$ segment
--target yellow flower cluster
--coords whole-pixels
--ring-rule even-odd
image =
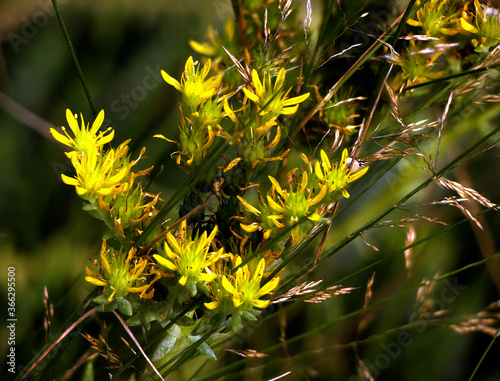
[[[321,160],[315,161],[314,170],[312,164],[305,155],[301,155],[309,168],[301,172],[300,180],[296,177],[297,167],[287,174],[288,187],[283,189],[275,178],[268,176],[272,185],[265,199],[261,197],[259,208],[254,207],[242,197],[237,197],[246,210],[256,217],[237,217],[241,223],[241,228],[248,233],[263,231],[263,238],[267,239],[280,229],[291,228],[292,243],[298,243],[301,233],[300,227],[302,223],[308,220],[317,222],[327,213],[329,204],[338,201],[342,197],[348,198],[349,194],[345,189],[347,185],[363,176],[367,172],[368,167],[357,169],[348,165],[348,150],[344,149],[339,163],[332,165],[325,151],[321,149]],[[306,224],[306,230],[310,226]]]
[[[466,2],[458,0],[430,0],[425,2],[417,1],[415,5],[418,9],[414,17],[407,20],[408,24],[417,28],[424,36],[420,35],[414,36],[410,34],[407,38],[411,40],[409,45],[403,52],[397,53],[393,51],[386,57],[390,62],[400,66],[401,70],[393,81],[393,87],[399,88],[403,85],[410,86],[415,85],[447,75],[456,74],[463,63],[468,61],[473,64],[482,57],[490,52],[500,41],[500,11],[490,5],[481,4],[478,0]],[[477,54],[466,54],[465,60],[461,60],[459,51],[466,48],[465,44],[471,44]]]
[[[117,297],[124,297],[131,293],[140,293],[140,297],[149,299],[152,298],[154,291],[151,286],[159,277],[159,273],[152,269],[150,273],[156,275],[152,281],[146,283],[146,276],[149,275],[148,270],[148,263],[146,259],[136,256],[137,248],[132,248],[126,253],[118,252],[107,247],[105,239],[102,245],[100,257],[100,266],[103,273],[99,273],[86,267],[86,271],[87,275],[85,279],[90,283],[99,286],[103,286],[105,295],[109,289],[108,302]]]
[[[69,125],[74,136],[70,136],[63,127],[64,135],[52,128],[51,132],[57,140],[73,149],[67,154],[75,168],[76,176],[61,175],[66,184],[74,186],[78,195],[89,203],[83,208],[105,222],[112,233],[110,239],[118,241],[119,249],[103,240],[99,264],[100,271],[86,269],[88,282],[102,288],[106,299],[100,301],[105,304],[136,293],[141,298],[151,299],[154,295],[154,284],[160,279],[171,279],[186,292],[179,291],[177,298],[183,303],[183,294],[187,298],[201,291],[214,298],[214,302],[207,303],[207,308],[214,309],[217,303],[223,301],[228,314],[234,314],[236,323],[242,317],[250,319],[257,314],[256,308],[263,308],[270,302],[258,299],[273,290],[280,280],[276,277],[261,288],[261,283],[266,261],[263,257],[257,268],[240,266],[243,258],[226,252],[223,247],[215,248],[215,238],[219,230],[216,225],[209,234],[205,230],[201,235],[195,234],[187,227],[186,220],[182,221],[176,235],[168,231],[161,246],[157,246],[157,253],[150,256],[134,247],[126,249],[127,243],[132,243],[158,211],[154,207],[160,197],[142,191],[141,185],[135,181],[137,177],[148,174],[152,168],[135,172],[131,171],[144,153],[144,148],[138,159],[131,161],[128,155],[128,140],[115,148],[104,148],[113,139],[114,131],[109,127],[105,132],[99,131],[105,114],[101,111],[90,129],[82,120],[79,126],[72,113],[68,110],[67,117]],[[214,89],[201,86],[204,94],[194,91],[191,98],[201,100],[198,105],[205,103]],[[183,88],[196,88],[196,81],[192,82],[192,78],[187,75],[179,86]],[[228,257],[234,258],[231,269],[222,265]]]
[[[466,4],[462,12],[462,16],[460,19],[460,25],[467,34],[471,34],[473,37],[471,41],[477,52],[488,52],[490,48],[496,46],[500,41],[500,10],[488,5],[481,4],[478,0],[474,0],[474,11],[470,10],[469,3]]]
[[[276,80],[272,80],[271,70],[265,71],[263,82],[254,68],[251,73],[251,82],[241,88],[246,98],[242,100],[242,107],[235,112],[227,100],[235,93],[220,95],[222,78],[222,74],[218,74],[207,79],[211,66],[210,58],[200,71],[190,56],[186,63],[180,82],[162,70],[162,75],[166,82],[181,92],[184,104],[181,108],[181,124],[177,140],[171,140],[160,134],[154,135],[177,144],[180,151],[175,152],[177,164],[184,170],[189,173],[203,161],[216,136],[222,137],[238,147],[237,157],[227,164],[226,171],[241,163],[247,168],[257,168],[270,161],[282,160],[286,156],[287,152],[275,157],[271,153],[281,141],[281,128],[277,120],[279,116],[295,114],[299,104],[308,98],[309,93],[294,97],[288,97],[291,88],[285,89],[285,68],[277,70]],[[222,119],[232,124],[225,128],[221,127]]]
[[[349,197],[346,186],[363,176],[369,168],[351,168],[345,149],[339,161],[333,164],[323,149],[313,162],[302,155],[305,165],[288,171],[286,186],[281,185],[278,176],[267,175],[269,189],[265,195],[259,194],[259,205],[252,206],[245,191],[262,185],[249,180],[263,169],[269,170],[272,162],[283,161],[291,150],[287,146],[289,125],[301,104],[307,104],[310,92],[302,93],[297,79],[285,54],[274,60],[269,57],[253,65],[245,49],[245,66],[220,45],[223,38],[211,31],[209,44],[190,43],[195,49],[213,57],[200,63],[189,56],[179,80],[162,70],[162,79],[181,94],[179,131],[173,139],[160,134],[154,135],[178,146],[173,155],[178,166],[187,173],[196,173],[197,183],[187,190],[179,210],[184,217],[169,227],[157,217],[159,196],[145,192],[138,178],[151,172],[152,168],[132,171],[144,154],[143,148],[136,160],[130,160],[128,140],[116,147],[107,147],[114,137],[113,128],[101,129],[105,114],[101,111],[90,127],[67,110],[67,119],[72,135],[63,127],[63,134],[51,129],[54,138],[72,149],[67,154],[75,169],[75,176],[61,175],[64,182],[75,187],[76,193],[87,202],[84,208],[93,216],[104,221],[108,227],[95,270],[86,269],[88,282],[102,288],[103,294],[94,300],[108,309],[119,308],[132,316],[129,324],[142,324],[147,328],[153,319],[165,324],[196,299],[204,310],[201,324],[192,322],[194,311],[187,314],[183,323],[200,332],[222,316],[225,325],[233,330],[241,329],[243,320],[256,320],[261,310],[271,303],[269,296],[279,285],[284,262],[292,247],[329,213],[333,204],[343,197]],[[333,127],[347,136],[356,127],[350,123],[356,118],[350,101],[337,99],[320,110],[320,119],[329,128]],[[227,22],[225,42],[235,41],[234,23]],[[219,161],[207,171],[199,172],[208,163]],[[226,55],[235,69],[227,69],[228,61]],[[269,247],[263,247],[278,236]],[[206,206],[195,213],[201,204]]]
[[[110,127],[103,132],[99,130],[104,120],[104,111],[100,112],[90,128],[86,125],[82,115],[80,127],[71,111],[67,110],[66,115],[73,137],[69,135],[63,126],[64,135],[52,128],[50,131],[54,138],[72,149],[66,154],[71,161],[75,171],[74,177],[61,174],[62,182],[75,187],[76,192],[80,197],[88,202],[84,209],[96,215],[106,223],[120,242],[132,241],[135,234],[142,229],[142,224],[157,213],[154,206],[158,200],[158,195],[151,195],[143,192],[140,184],[136,183],[135,179],[139,176],[148,174],[152,168],[140,171],[132,172],[132,167],[136,165],[146,150],[143,148],[138,159],[131,161],[128,152],[128,141],[123,142],[116,149],[112,148],[107,149],[103,147],[114,138],[114,130]],[[145,202],[146,197],[151,197],[151,201]]]

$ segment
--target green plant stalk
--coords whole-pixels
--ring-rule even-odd
[[[220,156],[230,145],[224,141],[220,141],[214,148],[208,158],[203,162],[202,166],[198,169],[196,174],[194,174],[186,180],[162,207],[158,214],[154,217],[138,238],[133,245],[136,246],[144,242],[146,237],[164,220],[170,211],[178,205],[189,192],[193,184],[195,184],[207,171],[220,157]]]
[[[69,50],[74,64],[76,68],[79,78],[81,82],[88,101],[95,118],[97,115],[97,111],[88,88],[80,65],[74,49],[68,32],[58,7],[57,0],[51,0],[60,25]]]
[[[500,131],[500,125],[478,141],[449,163],[420,185],[411,191],[396,203],[384,211],[367,223],[326,251],[320,258],[324,259],[331,256],[356,238],[363,232],[370,228],[398,207],[417,193],[425,188],[436,179],[441,177],[445,173],[453,168],[475,149],[486,141]]]
[[[398,298],[415,291],[431,282],[439,281],[471,268],[479,266],[493,259],[500,257],[500,252],[490,257],[471,263],[460,268],[441,275],[429,281],[426,281],[402,291],[397,294],[387,297],[367,306],[337,318],[322,325],[287,340],[283,343],[281,342],[261,351],[264,353],[269,354],[275,351],[283,348],[283,345],[290,345],[306,337],[311,334],[318,334],[323,332],[340,322],[357,316],[364,312],[378,307],[384,304],[391,302]],[[250,360],[250,358],[245,358],[224,367],[216,370],[198,379],[199,381],[217,378],[224,374],[228,374],[229,370],[234,368],[238,368],[244,363]],[[464,219],[437,233],[439,234],[469,220]],[[296,301],[284,307],[278,312],[282,312],[292,307],[301,301]],[[263,320],[267,320],[274,316],[275,312],[266,316]],[[352,342],[345,345],[348,347],[352,346]],[[402,327],[397,327],[392,330],[398,330]],[[366,342],[369,338],[362,340]],[[415,245],[410,245],[407,247],[412,247]]]
[[[500,327],[499,327],[496,332],[494,336],[491,340],[488,346],[481,357],[473,372],[468,380],[468,381],[472,381],[478,369],[482,363],[485,358],[487,354],[491,348],[497,337],[500,332]]]

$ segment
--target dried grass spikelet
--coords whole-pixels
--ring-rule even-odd
[[[405,260],[405,267],[409,278],[412,273],[413,263],[413,248],[409,247],[411,248],[407,248],[404,252]],[[408,225],[405,241],[405,247],[411,246],[416,240],[416,233],[415,229],[411,224],[409,227]]]
[[[252,349],[237,350],[233,349],[224,349],[229,352],[234,353],[242,357],[253,357],[260,358],[268,356],[268,355],[257,351]]]
[[[500,321],[500,300],[497,300],[478,312],[478,313],[464,320],[457,324],[452,324],[448,326],[456,332],[461,334],[473,332],[480,332],[493,337],[500,336],[498,328]]]
[[[309,303],[319,303],[325,300],[333,297],[339,295],[347,294],[357,288],[351,287],[344,288],[340,285],[331,286],[323,290],[317,292],[314,288],[322,282],[322,280],[318,281],[306,282],[294,287],[285,293],[274,299],[273,299],[272,303],[280,303],[295,300],[302,300]],[[309,296],[312,292],[315,295]],[[307,295],[307,297],[303,296]]]
[[[459,183],[442,177],[436,180],[444,187],[448,189],[453,190],[458,193],[461,197],[469,200],[473,200],[488,208],[493,208],[494,206],[495,210],[500,210],[500,208],[496,207],[490,200],[483,196],[478,192],[471,188],[466,188]]]
[[[464,205],[459,203],[463,201],[475,201],[484,206],[488,208],[493,208],[498,211],[500,209],[493,203],[488,199],[475,190],[471,188],[464,187],[459,183],[442,177],[435,180],[442,186],[447,189],[455,191],[462,199],[458,199],[454,197],[448,197],[444,199],[445,203],[452,205],[460,209],[466,216],[469,219],[477,225],[481,230],[482,228],[480,223]]]
[[[82,336],[91,344],[91,348],[95,350],[110,364],[106,367],[109,369],[123,369],[123,364],[118,357],[109,346],[106,340],[103,336],[99,334],[98,338],[96,338],[87,333],[82,333]]]
[[[363,305],[363,310],[360,317],[357,329],[357,336],[359,336],[362,331],[368,326],[373,319],[374,314],[367,313],[366,309],[370,303],[373,296],[373,286],[375,278],[375,271],[368,280],[365,293],[365,297]]]
[[[348,287],[344,288],[343,289],[341,285],[337,285],[326,288],[325,290],[317,292],[312,298],[304,300],[305,302],[312,303],[320,303],[327,299],[340,295],[342,295],[347,294],[356,289],[358,288],[354,287]]]
[[[435,280],[439,277],[439,272],[436,272],[432,280],[424,280],[421,286],[418,288],[415,300],[414,312],[415,312],[416,321],[422,320],[431,321],[438,318],[442,317],[447,311],[446,309],[437,310],[433,308],[435,305],[435,300],[431,296],[436,284]]]

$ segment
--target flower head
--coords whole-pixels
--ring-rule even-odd
[[[53,128],[50,129],[50,132],[56,140],[65,145],[72,148],[72,152],[67,153],[69,158],[78,154],[83,154],[93,151],[97,148],[101,147],[112,140],[114,136],[114,130],[110,127],[105,131],[99,131],[104,119],[104,111],[102,110],[98,115],[90,128],[88,124],[86,126],[82,115],[81,118],[81,126],[79,126],[76,118],[68,108],[66,111],[66,117],[70,128],[75,138],[70,137],[64,126],[62,128],[64,135],[60,133]]]
[[[408,19],[407,22],[409,25],[421,27],[427,36],[432,37],[438,37],[443,34],[448,35],[455,35],[458,31],[455,26],[458,16],[457,2],[454,0],[429,0],[422,6],[418,10],[416,14],[416,19]],[[420,5],[421,1],[417,0],[416,6]]]
[[[100,196],[98,200],[100,208],[105,212],[110,215],[116,228],[125,239],[127,229],[138,229],[142,221],[142,226],[159,212],[155,207],[160,195],[154,195],[149,193],[143,192],[141,184],[131,186],[138,173],[132,172],[129,178],[127,189],[120,193],[107,196]],[[147,197],[151,198],[149,202],[145,201]],[[152,168],[149,168],[145,173],[149,173]]]
[[[155,277],[150,283],[146,281],[148,275],[151,275],[146,270],[148,263],[145,258],[139,258],[135,256],[137,249],[132,247],[127,253],[117,252],[112,249],[106,249],[106,240],[103,240],[100,256],[100,260],[101,274],[86,267],[86,281],[97,286],[103,286],[105,292],[110,288],[112,292],[108,299],[109,302],[115,297],[125,297],[130,293],[140,293],[140,298],[151,298],[153,295],[153,291],[146,293],[151,285],[159,277]]]
[[[481,4],[478,0],[474,0],[475,13],[475,17],[468,11],[467,6],[464,9],[460,22],[461,27],[467,32],[478,36],[472,39],[472,43],[478,53],[479,52],[488,51],[492,46],[496,46],[500,41],[500,10],[492,7]]]
[[[259,230],[264,230],[264,238],[267,239],[272,233],[275,228],[279,229],[289,226],[293,226],[292,235],[292,241],[297,242],[299,235],[299,223],[306,218],[312,221],[318,221],[321,217],[321,202],[325,196],[327,188],[321,184],[317,192],[308,187],[308,175],[305,170],[302,174],[302,178],[300,182],[295,181],[295,171],[291,171],[288,175],[289,180],[289,188],[283,189],[275,178],[269,176],[272,185],[265,201],[261,199],[260,206],[260,210],[254,207],[241,197],[238,197],[243,206],[253,214],[257,216],[257,220],[243,218],[239,218],[241,228],[248,232],[253,232]]]
[[[285,77],[285,69],[281,68],[278,73],[273,87],[270,73],[265,71],[263,81],[261,81],[255,68],[251,74],[254,91],[250,91],[248,88],[243,88],[245,95],[253,102],[257,105],[260,116],[265,116],[265,122],[278,117],[280,115],[288,115],[293,114],[297,111],[299,103],[304,101],[309,97],[309,92],[296,97],[288,98],[288,94],[291,89],[285,91],[284,87]]]
[[[269,305],[269,300],[260,300],[261,297],[268,294],[276,288],[279,282],[279,276],[273,279],[261,286],[261,282],[265,271],[265,260],[263,257],[258,263],[257,268],[253,271],[249,268],[248,264],[241,266],[242,260],[240,256],[235,257],[235,266],[238,267],[234,275],[222,275],[221,284],[223,288],[222,292],[219,292],[216,300],[204,305],[209,309],[215,309],[222,303],[224,303],[226,298],[229,300],[234,313],[242,311],[248,311],[254,308],[265,308]]]
[[[208,237],[206,231],[200,236],[197,235],[193,238],[190,237],[187,230],[185,219],[181,223],[178,236],[176,237],[169,232],[166,237],[165,248],[166,257],[157,254],[153,255],[156,261],[161,265],[174,272],[178,273],[180,277],[179,284],[183,286],[187,285],[192,295],[197,295],[197,287],[204,291],[208,290],[204,282],[209,283],[217,276],[210,270],[210,266],[220,258],[223,252],[222,248],[216,252],[210,250],[212,241],[217,233],[217,226],[213,229]]]
[[[359,125],[354,125],[353,122],[360,115],[356,113],[358,108],[357,101],[366,98],[362,97],[352,97],[351,91],[348,91],[341,94],[335,93],[332,99],[328,100],[320,111],[320,119],[330,128],[335,128],[338,133],[342,133],[348,135],[352,134]],[[315,91],[318,102],[324,98],[319,93],[317,87],[315,87]]]
[[[193,58],[190,56],[186,62],[184,71],[180,82],[178,81],[162,70],[161,73],[164,80],[182,93],[184,102],[194,112],[199,105],[217,93],[222,81],[222,75],[220,74],[206,79],[211,67],[211,62],[210,58],[200,71],[198,66],[198,62],[193,62]]]
[[[332,192],[341,191],[342,195],[347,198],[350,196],[345,188],[347,184],[352,182],[360,178],[369,170],[367,166],[356,171],[355,168],[348,165],[348,154],[347,149],[344,149],[340,163],[332,165],[326,153],[321,149],[321,162],[317,161],[314,168],[315,173],[321,184],[324,184],[330,198]]]
[[[105,196],[119,193],[126,189],[128,184],[124,179],[130,173],[130,168],[135,162],[128,165],[123,165],[123,159],[128,150],[127,141],[115,149],[111,149],[104,153],[101,150],[97,149],[81,154],[71,156],[71,161],[76,171],[76,177],[71,177],[61,174],[61,177],[64,183],[75,186],[76,191],[79,196],[87,200],[94,200],[100,196]]]
[[[172,153],[172,156],[177,155],[176,161],[178,166],[186,172],[190,173],[189,167],[195,167],[202,162],[214,140],[215,136],[225,134],[219,123],[222,116],[222,102],[218,102],[213,99],[209,99],[199,107],[198,111],[194,112],[189,116],[185,116],[180,106],[181,122],[181,126],[179,126],[179,133],[176,137],[176,140],[167,139],[163,134],[155,134],[154,137],[161,138],[170,142],[177,144],[179,151]]]

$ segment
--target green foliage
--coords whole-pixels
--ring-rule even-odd
[[[471,357],[470,335],[482,345],[486,334],[495,339],[500,320],[497,296],[500,284],[498,237],[496,178],[498,131],[498,87],[494,81],[500,60],[498,9],[475,2],[421,0],[379,8],[379,3],[253,0],[228,2],[229,16],[211,21],[205,36],[182,36],[194,51],[175,59],[183,69],[157,67],[141,84],[146,100],[158,85],[154,100],[133,107],[126,96],[116,102],[127,110],[122,126],[111,127],[102,110],[89,125],[67,108],[66,117],[70,131],[51,128],[52,137],[67,148],[68,170],[59,175],[63,183],[72,186],[83,201],[83,211],[99,222],[102,246],[84,280],[97,287],[83,304],[95,309],[101,334],[90,336],[91,352],[79,362],[79,378],[94,379],[109,372],[113,379],[162,377],[170,379],[270,379],[290,371],[289,379],[392,379],[446,378],[447,362],[465,359],[451,379],[499,374],[480,365],[493,356],[493,346],[481,345],[486,354],[480,359]],[[76,57],[86,53],[73,48],[59,10],[57,14],[90,105],[94,109],[87,81]],[[53,376],[42,362],[48,354],[36,354],[24,370],[43,378]],[[70,341],[63,328],[46,340],[49,347],[58,338]],[[55,360],[57,377],[64,373],[64,356]],[[145,38],[158,44],[162,37],[153,33]],[[418,358],[424,369],[417,372],[412,364]],[[69,319],[84,328],[75,312]],[[94,66],[97,72],[102,59],[93,56]],[[100,99],[106,99],[106,86],[102,86]]]

